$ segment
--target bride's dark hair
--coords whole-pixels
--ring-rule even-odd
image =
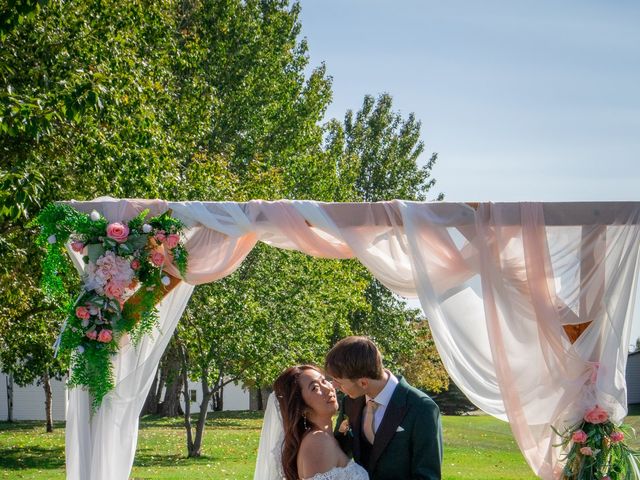
[[[301,374],[307,370],[313,370],[322,373],[318,368],[312,365],[298,365],[286,369],[274,382],[274,391],[279,403],[283,421],[284,435],[284,443],[282,453],[282,461],[283,471],[287,480],[298,480],[297,457],[301,442],[306,431],[311,427],[311,423],[305,417],[306,404],[302,396],[302,392],[298,380]]]

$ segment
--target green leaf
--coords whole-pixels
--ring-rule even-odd
[[[90,262],[95,263],[106,251],[102,244],[88,244],[87,247],[87,252]]]

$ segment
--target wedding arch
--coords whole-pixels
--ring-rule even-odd
[[[126,480],[132,468],[138,433],[138,418],[158,364],[195,285],[214,281],[233,273],[258,241],[280,248],[297,250],[313,256],[329,258],[358,258],[387,288],[404,297],[419,299],[445,367],[456,384],[482,410],[509,423],[519,447],[532,470],[543,479],[560,478],[562,467],[559,431],[581,419],[587,410],[598,404],[613,421],[621,421],[627,413],[625,371],[637,277],[640,242],[640,202],[522,203],[434,203],[399,201],[353,204],[324,203],[311,201],[177,202],[103,197],[88,202],[63,202],[83,213],[97,211],[110,222],[127,222],[146,209],[154,216],[170,210],[184,225],[185,248],[189,253],[188,269],[183,275],[171,264],[164,270],[176,280],[159,306],[159,326],[136,345],[124,341],[113,358],[114,386],[94,413],[87,390],[71,388],[67,414],[66,441],[67,479]],[[78,269],[84,268],[80,255],[69,249]]]

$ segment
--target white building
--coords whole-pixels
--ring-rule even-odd
[[[640,350],[629,354],[627,363],[626,372],[627,394],[628,404],[636,404],[640,403]]]
[[[45,393],[42,385],[33,384],[27,387],[20,387],[14,383],[13,386],[13,420],[46,420],[45,413]],[[54,421],[65,420],[66,416],[67,398],[67,390],[63,381],[51,380],[52,398],[52,415]],[[0,371],[0,421],[6,421],[8,417],[8,403],[7,392],[8,376]]]
[[[45,395],[43,387],[35,384],[25,387],[20,387],[13,384],[13,420],[45,420]],[[224,387],[223,400],[223,410],[249,410],[250,398],[249,391],[235,384],[229,384]],[[67,389],[63,381],[51,380],[52,392],[52,412],[54,421],[66,420],[67,394]],[[6,421],[8,416],[8,409],[7,388],[8,376],[0,371],[0,421]],[[202,392],[199,382],[189,382],[189,390],[191,401],[191,413],[197,413],[202,399]],[[181,403],[184,408],[184,402],[181,396]],[[210,405],[209,411],[213,410]]]

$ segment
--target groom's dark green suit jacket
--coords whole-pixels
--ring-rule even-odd
[[[341,407],[335,434],[342,448],[369,472],[370,480],[394,480],[441,479],[442,445],[442,433],[439,410],[437,406],[429,396],[409,385],[402,377],[398,377],[399,382],[386,409],[381,423],[376,432],[373,445],[369,445],[362,432],[362,419],[365,402],[365,396],[354,399],[345,396]],[[351,432],[344,434],[337,431],[344,420],[347,416]]]

